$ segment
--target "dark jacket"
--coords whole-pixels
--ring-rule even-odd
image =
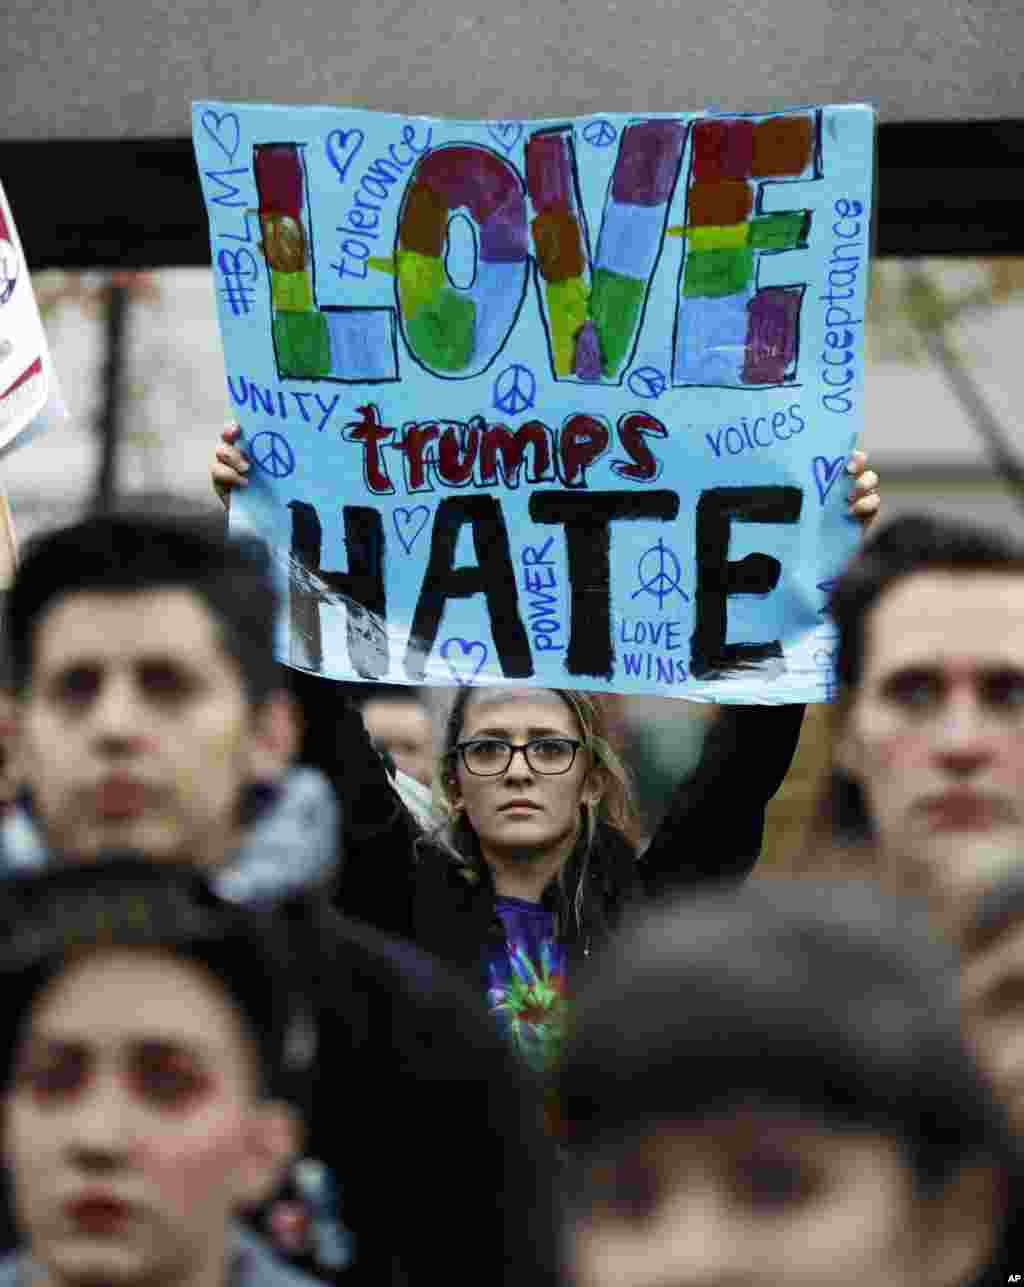
[[[320,791],[309,774],[298,773],[283,794],[269,794],[256,814],[237,860],[220,874],[221,893],[243,902],[270,905],[287,922],[294,957],[310,990],[317,1022],[315,1076],[292,1087],[307,1122],[306,1156],[325,1163],[337,1195],[331,1205],[339,1243],[353,1258],[329,1274],[342,1287],[386,1287],[443,1281],[447,1284],[555,1287],[556,1230],[552,1159],[540,1129],[536,1099],[494,1027],[477,992],[408,942],[393,941],[369,926],[344,919],[331,904],[336,867],[332,846],[323,845],[324,823],[338,818],[325,783]],[[5,822],[0,870],[25,870],[48,860],[28,811]],[[8,1214],[0,1202],[0,1239],[0,1247],[15,1245]],[[331,1266],[311,1256],[298,1263],[321,1277]]]
[[[561,881],[547,891],[562,939],[568,946],[571,966],[614,932],[632,906],[710,884],[743,879],[756,863],[761,847],[766,805],[781,785],[795,752],[805,707],[787,706],[725,707],[709,733],[698,768],[677,791],[647,850],[639,859],[620,835],[602,827],[584,879],[582,912],[578,920],[565,893],[577,887],[579,855],[573,855]],[[303,673],[296,676],[297,692],[312,720],[306,750],[333,782],[342,810],[344,864],[332,897],[343,912],[412,942],[478,981],[489,936],[504,933],[495,912],[493,881],[482,863],[476,881],[468,880],[465,868],[425,840],[421,828],[400,801],[357,712],[335,694],[321,697],[324,681]]]
[[[482,998],[434,961],[365,927],[343,919],[322,898],[290,904],[298,952],[304,943],[319,1017],[320,1045],[309,1113],[314,1154],[328,1162],[340,1187],[339,1211],[355,1234],[355,1270],[338,1277],[340,1284],[434,1283],[553,1285],[557,1278],[553,1160],[541,1135],[537,1105],[485,1010]],[[449,1238],[470,1229],[477,1256],[455,1252]]]

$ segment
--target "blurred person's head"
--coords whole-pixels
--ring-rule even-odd
[[[206,1284],[223,1282],[230,1224],[246,1208],[269,1197],[299,1144],[296,1111],[285,1102],[296,1023],[303,1014],[270,926],[243,909],[222,904],[195,874],[175,866],[157,867],[128,859],[11,880],[0,895],[0,975],[6,999],[0,1041],[3,1071],[3,1159],[12,1183],[17,1224],[35,1264],[51,1285]]]
[[[960,1039],[952,958],[929,939],[908,899],[883,899],[863,885],[779,881],[677,905],[622,936],[583,986],[560,1080],[565,1137],[571,1158],[568,1255],[577,1287],[685,1287],[689,1284],[875,1287],[954,1287],[985,1262],[995,1241],[996,1193],[1008,1148],[1002,1121]]]
[[[7,601],[11,685],[16,699],[11,765],[52,850],[83,861],[108,848],[133,848],[155,858],[221,863],[237,844],[245,788],[281,775],[295,743],[292,710],[271,654],[276,600],[264,549],[253,542],[225,541],[173,519],[117,515],[91,518],[43,537],[26,550]]]
[[[1003,534],[943,519],[911,516],[888,524],[856,555],[836,585],[830,607],[838,632],[837,667],[841,693],[836,714],[835,764],[826,810],[833,833],[840,838],[858,837],[878,843],[894,865],[943,887],[969,886],[1012,863],[1024,844],[1024,548]]]
[[[390,757],[397,768],[427,786],[431,786],[433,771],[433,727],[430,712],[424,702],[412,688],[371,694],[361,705],[361,713],[368,733],[374,745]]]

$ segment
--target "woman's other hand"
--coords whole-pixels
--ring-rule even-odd
[[[236,444],[241,436],[241,427],[236,423],[229,423],[222,432],[221,441],[215,450],[211,471],[211,481],[214,489],[225,508],[229,509],[231,493],[234,489],[247,486],[248,480],[247,476],[250,466],[247,458]]]

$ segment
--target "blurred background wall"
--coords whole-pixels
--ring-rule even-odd
[[[1019,115],[1024,14],[1013,0],[744,0],[435,0],[293,0],[288,4],[248,0],[7,0],[0,62],[5,104],[0,136],[10,139],[172,137],[187,134],[189,101],[198,97],[293,103],[340,103],[401,112],[505,118],[602,111],[721,109],[759,111],[811,102],[871,101],[885,120],[1009,119]]]

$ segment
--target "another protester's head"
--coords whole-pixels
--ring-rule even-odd
[[[4,1074],[3,1157],[14,1191],[16,1220],[33,1261],[51,1286],[221,1283],[232,1220],[250,1205],[267,1199],[298,1145],[298,1119],[285,1098],[299,1083],[294,1060],[309,1056],[311,1030],[271,927],[253,913],[220,902],[192,870],[126,858],[7,881],[0,897],[0,974],[5,1000],[0,1046]]]
[[[837,713],[836,768],[825,810],[834,835],[876,841],[900,869],[950,888],[972,883],[1011,862],[1024,844],[1024,547],[1004,535],[943,519],[912,517],[890,523],[857,554],[837,584],[830,607],[838,630],[838,676],[842,691]]]
[[[996,1197],[1009,1148],[1003,1123],[962,1043],[956,1006],[954,962],[930,940],[908,899],[883,899],[863,885],[777,881],[671,908],[620,938],[583,987],[561,1075],[565,1138],[571,1158],[569,1254],[577,1287],[644,1287],[714,1283],[955,1287],[988,1259],[996,1233]]]
[[[263,548],[248,542],[225,542],[175,520],[126,516],[94,517],[43,537],[26,551],[8,599],[7,624],[16,712],[13,745],[17,779],[27,793],[50,848],[80,861],[108,848],[134,848],[154,858],[220,863],[236,844],[245,787],[280,775],[294,745],[291,707],[278,681],[272,650],[276,598]]]
[[[433,728],[430,710],[414,689],[405,688],[371,693],[363,702],[360,709],[368,733],[376,748],[390,757],[396,767],[429,788],[433,774]]]
[[[459,690],[447,721],[439,767],[443,806],[449,816],[441,840],[467,863],[553,863],[557,872],[576,850],[584,867],[601,823],[628,838],[634,825],[625,771],[608,740],[603,710],[595,695],[579,691],[466,686]]]

